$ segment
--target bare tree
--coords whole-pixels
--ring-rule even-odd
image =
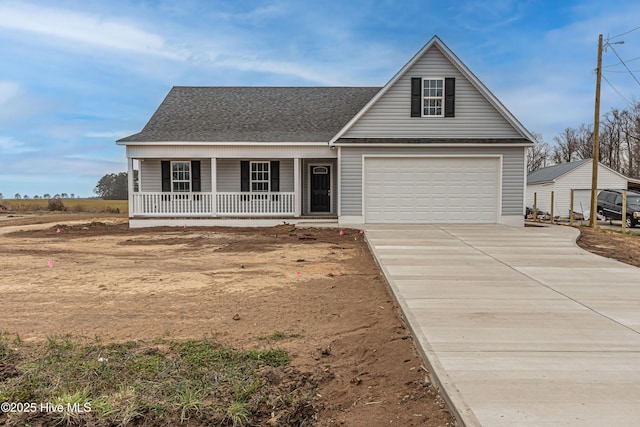
[[[571,162],[577,160],[579,161],[577,152],[578,148],[578,140],[577,131],[571,128],[567,128],[558,136],[554,137],[555,144],[556,144],[552,152],[552,160],[557,164]]]
[[[542,134],[536,133],[532,133],[535,139],[534,144],[527,152],[527,173],[530,173],[536,170],[550,165],[551,146],[543,140]]]

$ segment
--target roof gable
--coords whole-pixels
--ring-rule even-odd
[[[573,162],[559,164],[539,169],[529,174],[527,178],[527,183],[528,185],[555,181],[583,167],[587,167],[591,168],[592,159],[588,158]],[[616,171],[600,163],[599,162],[599,167],[616,175],[623,179],[628,180],[628,178]]]
[[[382,89],[331,139],[331,144],[342,138],[365,138],[390,137],[392,133],[373,135],[380,128],[382,115],[386,115],[390,124],[392,120],[397,122],[397,128],[403,130],[395,137],[422,138],[464,138],[472,135],[484,138],[524,139],[530,142],[535,140],[531,134],[436,35],[408,62],[404,65]],[[467,102],[468,117],[412,119],[409,117],[410,97],[409,92],[410,78],[414,73],[416,77],[455,77],[466,83],[466,87],[461,87],[460,92],[466,89],[465,96],[456,100],[457,110]],[[487,130],[485,134],[479,136],[477,131],[484,132],[487,126],[477,126],[479,117],[483,122],[493,121],[495,128]],[[396,102],[396,111],[390,111],[388,107],[376,109],[385,102],[391,104]],[[368,134],[360,129],[363,122],[369,121],[370,130]],[[475,105],[470,106],[468,93],[474,96]],[[384,127],[393,132],[391,124]],[[461,131],[456,134],[456,128]],[[456,93],[460,91],[457,86]]]
[[[326,142],[379,91],[380,87],[173,87],[141,132],[121,139],[118,143],[139,142]]]

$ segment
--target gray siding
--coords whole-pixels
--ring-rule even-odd
[[[502,155],[502,198],[501,202],[502,210],[502,215],[523,215],[524,197],[524,147],[400,147],[391,149],[383,147],[341,147],[341,173],[342,177],[341,194],[341,216],[362,216],[362,154],[412,155]]]
[[[446,57],[435,45],[430,49],[379,99],[377,103],[362,116],[342,137],[347,138],[373,138],[377,137],[398,138],[517,138],[522,136]],[[432,77],[437,78],[456,77],[455,110],[455,118],[410,117],[411,77]]]
[[[161,160],[154,160],[146,159],[140,162],[140,192],[158,192],[162,191],[161,172]]]
[[[162,192],[161,171],[161,159],[146,159],[140,163],[140,174],[141,192]],[[201,192],[211,192],[211,166],[210,159],[188,159],[191,160],[200,160],[201,164]]]
[[[240,176],[240,165],[241,159],[217,159],[217,191],[222,192],[237,192],[241,191]],[[293,159],[279,159],[280,163],[280,191],[285,192],[294,192]],[[276,159],[264,159],[265,161]],[[259,159],[251,159],[254,160],[261,160]]]
[[[237,192],[241,191],[240,174],[240,159],[217,159],[217,172],[216,177],[217,191],[222,192]]]

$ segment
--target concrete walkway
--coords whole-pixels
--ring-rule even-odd
[[[437,382],[454,407],[458,417],[466,426],[599,426],[627,426],[640,424],[640,269],[588,253],[575,245],[576,229],[559,226],[516,228],[497,225],[405,226],[366,226],[366,237],[405,315]]]

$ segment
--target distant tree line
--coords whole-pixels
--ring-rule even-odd
[[[599,136],[599,162],[628,177],[635,178],[640,178],[640,101],[625,109],[614,108],[605,114],[600,123]],[[529,173],[543,167],[585,159],[593,157],[593,124],[582,124],[577,128],[567,128],[560,134],[553,138],[555,144],[553,146],[542,140],[542,135],[534,134],[537,140],[534,146],[528,151],[527,168]]]
[[[128,176],[127,172],[121,172],[119,173],[113,173],[104,175],[98,182],[93,192],[101,199],[108,200],[128,200]],[[16,200],[41,199],[49,200],[52,199],[72,199],[77,197],[74,193],[57,193],[52,196],[49,192],[42,195],[32,195],[16,193],[12,198]],[[134,178],[137,183],[137,171],[134,171]],[[4,198],[3,193],[0,193],[0,201]]]
[[[76,198],[75,193],[57,193],[52,196],[48,193],[44,193],[42,196],[35,194],[31,196],[27,194],[22,195],[16,192],[12,199],[18,200],[39,199],[72,199]],[[3,193],[0,193],[0,200],[4,199]],[[77,198],[81,198],[78,195]]]

